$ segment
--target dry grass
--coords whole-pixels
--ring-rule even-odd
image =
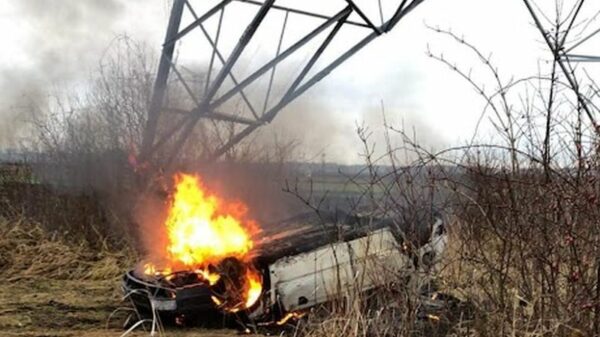
[[[113,248],[102,239],[103,244],[91,246],[86,240],[79,240],[73,237],[65,238],[64,233],[49,233],[39,225],[23,217],[11,219],[0,218],[0,278],[5,280],[0,288],[0,336],[29,337],[71,337],[80,336],[103,337],[120,337],[124,331],[122,327],[127,312],[112,313],[118,308],[123,306],[120,284],[123,272],[134,264],[137,259],[134,252],[125,248]],[[173,329],[160,336],[179,337],[197,336],[218,337],[236,335],[231,330]],[[149,332],[140,328],[127,336],[137,337],[149,336]]]
[[[32,223],[24,218],[19,218],[12,220],[0,219],[0,275],[10,282],[35,279],[76,280],[108,280],[120,277],[124,269],[134,264],[135,254],[129,250],[112,250],[103,239],[98,236],[102,249],[93,249],[84,241],[78,244],[67,242],[61,233],[48,233],[40,225]]]
[[[0,277],[7,281],[0,288],[0,329],[5,335],[26,336],[79,336],[85,331],[104,328],[109,315],[119,304],[120,297],[118,284],[124,268],[133,263],[135,256],[131,251],[111,250],[105,243],[102,250],[91,249],[86,243],[75,244],[67,241],[57,233],[48,233],[39,225],[22,218],[0,220]],[[117,335],[113,329],[112,335]]]

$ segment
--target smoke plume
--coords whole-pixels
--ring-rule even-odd
[[[72,1],[50,0],[19,0],[8,6],[11,17],[20,17],[18,28],[14,30],[14,34],[19,34],[18,45],[10,45],[11,54],[24,56],[20,58],[12,57],[0,66],[0,147],[15,147],[20,138],[25,138],[27,132],[26,126],[32,112],[38,108],[46,106],[49,89],[58,86],[73,86],[74,82],[82,79],[98,61],[104,49],[116,34],[113,29],[120,18],[123,6],[122,0],[92,0]]]

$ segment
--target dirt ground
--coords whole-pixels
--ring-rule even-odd
[[[121,336],[124,332],[122,326],[126,314],[116,314],[111,317],[111,313],[119,307],[120,293],[117,280],[113,281],[87,281],[53,280],[33,281],[28,280],[3,284],[0,288],[0,335],[4,336],[35,337],[64,337],[79,336],[102,337]],[[217,337],[237,335],[237,331],[222,330],[188,329],[172,327],[160,336],[184,337],[189,336]],[[149,336],[148,332],[140,331],[127,336]]]

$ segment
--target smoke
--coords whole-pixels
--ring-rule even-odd
[[[27,123],[27,118],[26,113],[35,108],[36,102],[43,98],[43,92],[37,80],[37,75],[24,69],[0,69],[0,148],[12,148],[17,146],[19,132],[24,129]]]
[[[442,136],[440,131],[434,123],[428,120],[415,108],[398,106],[381,101],[378,105],[365,106],[362,115],[364,126],[368,127],[372,134],[370,141],[376,145],[375,152],[381,155],[388,150],[388,146],[387,141],[392,149],[404,148],[404,136],[409,137],[411,142],[415,142],[419,146],[428,151],[434,151],[443,149],[448,147],[448,141]],[[408,154],[408,156],[403,158],[404,162],[400,164],[408,164],[415,159],[412,154]],[[388,137],[386,140],[386,132]]]
[[[316,92],[311,94],[283,110],[270,125],[261,132],[258,143],[266,144],[275,140],[286,143],[296,139],[297,145],[292,159],[299,161],[326,162],[350,165],[363,164],[363,155],[366,150],[358,135],[358,128],[366,127],[370,132],[369,145],[374,147],[376,157],[384,154],[388,149],[388,144],[395,149],[402,144],[402,136],[399,132],[388,129],[388,139],[386,139],[386,126],[404,132],[425,149],[442,149],[448,144],[434,124],[418,113],[418,107],[406,106],[393,101],[388,104],[384,101],[353,102],[340,100],[322,99],[329,94]]]
[[[99,58],[99,54],[106,45],[105,41],[111,39],[115,34],[113,29],[120,17],[123,7],[119,0],[97,0],[75,1],[48,0],[44,1],[36,0],[20,0],[16,6],[18,15],[27,20],[32,29],[32,33],[23,44],[28,55],[32,55],[32,68],[40,71],[41,76],[52,81],[72,79],[76,76],[80,76],[81,71]]]
[[[137,25],[129,16],[148,6],[142,1],[106,0],[63,1],[59,0],[20,0],[13,3],[11,16],[21,18],[27,28],[18,39],[17,55],[23,55],[22,59],[10,59],[0,64],[0,147],[14,147],[20,138],[27,138],[26,128],[30,113],[48,105],[48,90],[56,86],[61,86],[59,92],[85,92],[87,84],[85,80],[109,47],[112,40],[122,31],[129,31]],[[384,101],[387,119],[395,125],[402,124],[409,129],[415,128],[421,139],[426,145],[443,143],[428,121],[418,115],[419,107],[404,104],[415,96],[417,75],[407,70],[390,69],[384,75],[359,72],[351,78],[328,78],[303,97],[286,108],[259,138],[263,142],[271,142],[276,135],[281,141],[300,140],[298,151],[302,160],[337,162],[347,164],[360,162],[360,142],[356,134],[356,126],[363,123],[373,129],[378,144],[383,145],[381,131],[383,123],[380,105],[380,99]],[[155,24],[157,28],[162,36],[163,24]],[[150,28],[145,28],[146,34],[152,34]],[[152,17],[157,15],[144,12]]]
[[[271,124],[260,134],[259,143],[270,143],[276,138],[281,142],[298,141],[293,160],[301,161],[333,161],[344,162],[345,156],[339,154],[347,154],[354,151],[352,147],[355,128],[351,119],[340,118],[338,107],[333,106],[319,100],[319,94],[311,94],[290,105],[280,112]]]
[[[96,63],[109,42],[116,34],[114,30],[123,10],[123,0],[91,0],[73,1],[51,0],[19,0],[10,5],[9,14],[12,18],[19,17],[18,23],[10,21],[14,27],[15,43],[6,46],[10,54],[0,67],[0,147],[15,147],[21,138],[26,138],[26,127],[31,113],[38,108],[47,106],[49,88],[56,86],[73,86],[75,81],[80,81]]]

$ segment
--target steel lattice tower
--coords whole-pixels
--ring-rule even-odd
[[[203,14],[198,14],[192,4],[192,0],[174,0],[153,89],[140,155],[143,160],[149,161],[163,148],[168,147],[171,158],[167,158],[167,162],[171,162],[175,155],[187,142],[200,120],[210,123],[211,127],[226,123],[230,131],[226,140],[202,151],[206,160],[216,160],[258,128],[272,121],[280,111],[361,49],[380,36],[392,30],[401,20],[425,0],[400,0],[384,9],[380,0],[367,0],[367,4],[378,6],[378,16],[366,15],[365,4],[359,4],[359,0],[335,0],[340,7],[334,15],[324,15],[300,8],[282,6],[274,0],[222,0]],[[232,70],[241,61],[240,57],[266,20],[273,12],[284,13],[285,17],[279,36],[279,43],[274,57],[242,78],[237,78]],[[176,61],[176,44],[190,33],[200,30],[210,45],[210,62],[202,90],[198,90],[182,74]],[[229,24],[239,24],[222,19],[228,6],[241,3],[254,8],[253,17],[228,55],[223,55],[219,45],[220,31]],[[273,97],[272,88],[278,65],[313,40],[321,41],[279,97]],[[348,26],[357,27],[365,31],[366,35],[343,51],[336,53],[332,61],[318,69],[314,67],[342,29]],[[288,25],[288,16],[300,16],[321,22],[309,32],[283,49],[281,41]],[[194,102],[190,109],[173,108],[166,104],[169,88],[174,82],[178,83]],[[267,77],[269,85],[264,89],[265,97],[260,109],[249,99],[244,89],[262,77]],[[244,104],[243,113],[227,111],[228,103],[235,97]],[[219,18],[217,32],[211,36],[205,27],[205,22],[214,16]],[[192,15],[193,21],[185,27],[181,26],[183,14]],[[220,69],[212,74],[215,63],[220,64]],[[302,7],[305,1],[296,1],[298,7]],[[165,120],[169,122],[167,127],[163,125]],[[226,80],[233,85],[225,86]]]

